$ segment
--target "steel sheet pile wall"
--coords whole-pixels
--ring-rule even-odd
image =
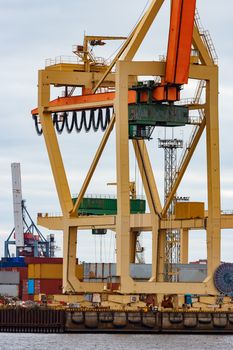
[[[0,309],[0,332],[40,332],[53,333],[64,332],[65,322],[65,311],[61,310],[22,309],[21,309]]]

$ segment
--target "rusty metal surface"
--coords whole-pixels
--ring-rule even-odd
[[[46,332],[53,333],[64,332],[65,320],[65,311],[61,310],[23,309],[0,309],[0,332],[7,332],[9,331],[14,332]]]

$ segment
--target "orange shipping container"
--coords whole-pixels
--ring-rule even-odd
[[[28,279],[62,279],[62,264],[29,264],[28,267]],[[76,265],[76,275],[81,281],[83,278],[83,265]]]
[[[200,218],[204,218],[204,203],[202,202],[177,202],[175,205],[175,218],[178,219],[189,219]]]

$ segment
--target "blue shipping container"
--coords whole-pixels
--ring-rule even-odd
[[[27,267],[27,265],[23,262],[2,262],[1,260],[0,265],[0,267],[4,268],[5,267]]]
[[[1,261],[4,262],[8,262],[19,263],[23,263],[24,261],[24,257],[3,257]]]
[[[35,286],[34,279],[28,279],[28,293],[29,295],[33,295],[34,293]]]

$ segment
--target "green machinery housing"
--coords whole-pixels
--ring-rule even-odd
[[[179,127],[188,124],[188,108],[185,106],[179,106],[172,103],[167,103],[155,102],[152,96],[152,92],[156,85],[153,81],[147,81],[132,87],[131,90],[136,91],[136,99],[137,103],[128,106],[129,134],[129,139],[150,139],[153,131],[156,126],[169,127]],[[141,92],[145,92],[147,95],[147,102],[140,102],[140,96]]]
[[[82,201],[78,210],[78,214],[81,215],[116,215],[117,213],[117,200],[116,198],[84,197]],[[145,213],[146,207],[146,201],[143,199],[130,199],[130,208],[131,214],[134,214],[141,213],[141,214]],[[77,198],[73,198],[73,202],[75,202]]]

